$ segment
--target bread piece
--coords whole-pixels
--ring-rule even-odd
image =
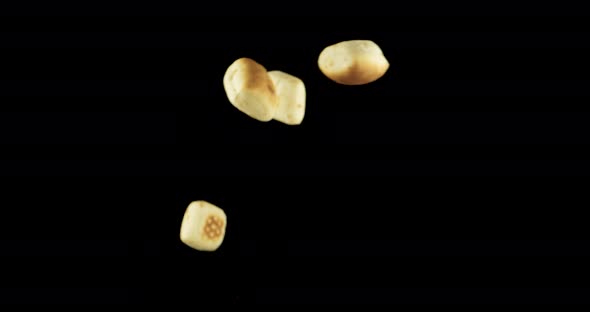
[[[342,42],[326,47],[320,54],[318,60],[319,67],[323,74],[332,80],[340,84],[347,85],[364,85],[376,81],[384,75],[390,66],[381,49],[375,42],[368,40],[351,40]]]
[[[297,125],[301,124],[305,114],[306,100],[306,90],[303,81],[297,77],[281,71],[276,70],[274,71],[269,71],[268,74],[273,82],[278,98],[278,108],[273,118],[278,121],[290,125]]]
[[[260,64],[249,58],[240,58],[233,62],[227,69],[223,80],[224,88],[230,103],[243,113],[257,120],[265,122],[272,120],[278,107],[278,98],[275,91],[274,85],[267,73],[267,70]]]
[[[214,251],[218,249],[222,243],[224,239],[227,221],[226,213],[220,208],[212,204],[205,201],[194,201],[189,204],[186,210],[182,221],[180,233],[180,238],[183,243],[192,248],[201,251]]]

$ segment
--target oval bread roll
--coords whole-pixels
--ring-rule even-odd
[[[278,107],[278,98],[275,91],[274,85],[269,77],[266,69],[260,64],[249,58],[240,58],[232,63],[227,69],[223,80],[224,88],[230,103],[242,112],[251,117],[260,121],[271,121]]]
[[[180,233],[180,238],[183,243],[192,248],[201,251],[214,251],[218,249],[222,243],[224,239],[227,221],[227,217],[224,211],[220,208],[206,201],[194,201],[189,204],[186,210],[182,221]]]
[[[269,71],[268,74],[273,82],[278,98],[278,108],[273,118],[278,121],[290,125],[297,125],[301,124],[305,114],[306,96],[306,90],[303,81],[297,77],[284,72],[275,70],[276,71]]]
[[[351,40],[342,42],[326,47],[320,54],[318,60],[319,67],[323,74],[332,80],[340,84],[347,85],[361,85],[371,83],[382,77],[386,72],[390,66],[381,49],[375,42],[368,40]]]

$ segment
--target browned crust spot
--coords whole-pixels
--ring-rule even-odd
[[[337,74],[332,73],[331,75],[335,81],[342,84],[349,85],[360,85],[370,83],[375,81],[380,78],[383,74],[383,69],[377,66],[368,66],[364,64],[354,63],[348,69]]]
[[[247,72],[249,78],[246,84],[246,88],[253,89],[258,88],[261,86],[269,87],[269,80],[270,82],[270,88],[273,93],[275,88],[272,88],[272,82],[268,76],[266,68],[262,65],[255,61],[249,58],[241,58],[240,61],[243,66],[245,72]]]
[[[218,240],[220,237],[222,233],[224,225],[224,221],[220,218],[212,214],[207,217],[204,228],[203,229],[203,235],[205,239],[212,240]]]

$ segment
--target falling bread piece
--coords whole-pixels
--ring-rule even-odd
[[[268,74],[273,82],[275,87],[276,93],[278,97],[278,107],[273,119],[288,125],[298,125],[302,123],[305,114],[306,100],[306,90],[303,81],[297,77],[284,72],[275,70],[276,71],[269,71]]]
[[[325,48],[320,54],[318,60],[319,67],[322,73],[330,79],[340,84],[347,85],[364,85],[375,81],[382,77],[387,71],[390,65],[379,46],[375,42],[368,40],[351,40],[334,44]]]
[[[183,243],[194,249],[201,251],[214,251],[218,249],[224,240],[227,218],[225,212],[220,208],[212,204],[205,201],[192,201],[186,209],[181,225],[180,238]]]
[[[278,107],[278,98],[273,84],[265,68],[260,64],[249,58],[239,58],[228,67],[225,73],[223,80],[224,89],[231,104],[239,110],[249,116],[257,120],[265,122],[272,120]]]

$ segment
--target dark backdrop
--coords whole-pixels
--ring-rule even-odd
[[[586,239],[588,113],[588,35],[580,18],[547,16],[385,16],[370,19],[361,27],[338,18],[286,17],[266,22],[244,16],[232,20],[242,26],[225,29],[201,16],[154,17],[127,16],[95,17],[7,17],[2,20],[0,73],[1,213],[2,300],[25,302],[59,302],[274,303],[572,302],[585,300],[589,243]],[[300,77],[307,85],[307,112],[302,126],[256,122],[231,107],[222,88],[223,71],[236,59],[244,56],[253,58],[271,70],[282,70]],[[349,88],[332,83],[317,69],[317,56],[325,46],[348,39],[372,39],[381,46],[392,67],[377,83]],[[190,201],[203,199],[222,207],[228,215],[227,238],[215,253],[196,252],[177,239],[182,215]]]

